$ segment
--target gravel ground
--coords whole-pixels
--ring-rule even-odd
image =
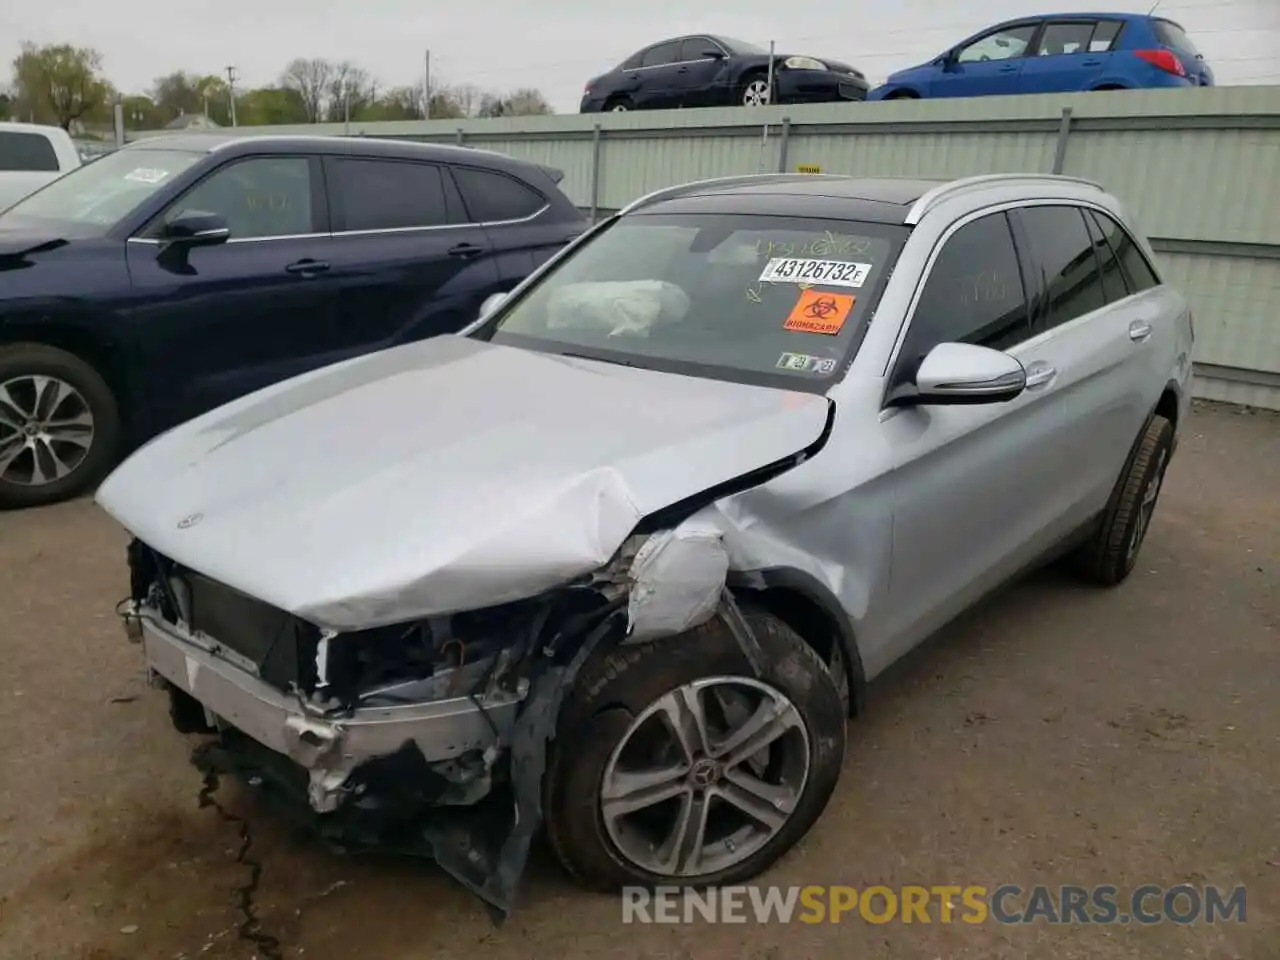
[[[1280,689],[1275,662],[1280,629],[1280,416],[1199,405],[1173,466],[1137,571],[1119,590],[1091,591],[1049,570],[1011,588],[954,624],[875,684],[868,713],[853,724],[842,783],[824,817],[804,843],[761,881],[776,884],[1052,884],[1245,884],[1247,923],[1135,926],[912,924],[716,925],[622,926],[619,901],[575,889],[543,850],[536,852],[515,918],[496,930],[475,900],[428,864],[336,857],[295,836],[232,784],[217,790],[214,805],[200,806],[201,779],[187,761],[189,746],[169,725],[163,696],[141,684],[138,649],[126,643],[111,608],[126,593],[121,532],[87,500],[0,518],[0,958],[348,958],[402,960],[436,957],[697,958],[888,957],[955,958],[1280,958]]]

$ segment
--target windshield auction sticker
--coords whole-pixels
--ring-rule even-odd
[[[871,264],[858,262],[799,258],[773,258],[767,262],[759,278],[760,282],[777,283],[781,282],[817,284],[861,289],[871,269]]]
[[[802,292],[784,324],[784,329],[788,331],[835,335],[840,332],[856,301],[853,295],[831,293],[814,289],[807,289]]]

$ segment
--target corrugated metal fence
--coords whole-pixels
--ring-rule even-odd
[[[1152,240],[1168,277],[1192,298],[1197,320],[1197,392],[1200,396],[1280,409],[1280,87],[1255,86],[1184,91],[1150,91],[929,101],[588,115],[242,129],[253,134],[314,133],[378,136],[457,144],[495,150],[565,170],[564,189],[582,208],[602,212],[616,209],[648,191],[690,180],[743,173],[807,169],[868,176],[956,177],[989,172],[1059,172],[1095,179],[1123,200]]]

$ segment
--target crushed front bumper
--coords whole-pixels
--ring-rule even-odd
[[[464,759],[482,757],[489,767],[500,743],[509,743],[523,696],[502,691],[393,706],[362,708],[340,713],[322,711],[296,695],[281,692],[219,654],[216,643],[166,622],[155,612],[142,607],[132,614],[131,634],[142,642],[149,674],[161,677],[203,707],[211,726],[232,728],[296,764],[308,773],[308,802],[317,813],[334,812],[353,791],[352,775],[364,765],[411,748],[440,773],[447,788],[439,802],[456,804],[473,802],[483,795],[484,783],[469,780]]]

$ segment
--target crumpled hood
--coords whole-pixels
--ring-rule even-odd
[[[327,628],[358,629],[529,597],[608,562],[643,516],[804,449],[822,436],[829,403],[821,396],[666,374],[515,349],[454,336],[443,336],[327,367],[245,397],[163,434],[137,451],[102,484],[96,501],[131,533],[181,564]]]

